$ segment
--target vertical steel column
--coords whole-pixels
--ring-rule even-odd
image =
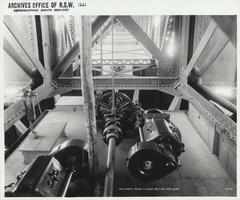
[[[81,77],[82,93],[84,101],[84,108],[87,124],[87,134],[88,150],[89,160],[90,174],[94,176],[95,170],[95,161],[96,153],[94,150],[95,141],[96,133],[96,122],[95,105],[94,90],[92,74],[92,68],[91,51],[92,47],[91,24],[90,16],[82,16],[81,19],[81,26],[80,24],[81,29],[80,33],[81,33],[80,47],[81,57]]]
[[[57,65],[57,61],[56,46],[52,38],[54,37],[53,35],[54,31],[53,30],[55,25],[54,22],[53,16],[40,16],[41,30],[42,40],[43,56],[44,62],[44,66],[46,70],[46,73],[44,79],[44,84],[49,85],[52,83],[52,72],[51,72],[55,65]]]
[[[188,63],[188,55],[189,37],[190,20],[190,16],[182,16],[180,21],[181,25],[179,37],[180,38],[179,45],[180,46],[179,51],[180,49],[179,56],[179,73],[180,83],[183,87],[184,86],[187,84],[187,76],[184,76],[184,70],[185,70]]]

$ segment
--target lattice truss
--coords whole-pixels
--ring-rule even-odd
[[[89,23],[91,23],[91,31],[92,39],[84,42],[90,42],[92,46],[92,52],[89,52],[91,63],[87,66],[81,66],[81,57],[83,52],[80,52],[81,41],[86,40],[81,33],[81,28],[85,27],[81,22],[81,17],[71,16],[25,16],[24,20],[28,30],[28,34],[25,34],[17,24],[15,18],[10,16],[4,16],[4,50],[31,79],[33,85],[38,77],[42,78],[43,83],[36,88],[35,91],[40,101],[58,94],[61,94],[72,90],[81,89],[82,85],[81,80],[81,67],[91,67],[93,75],[93,85],[95,90],[101,90],[110,89],[112,76],[114,76],[116,89],[135,89],[134,98],[137,98],[139,90],[159,90],[175,96],[169,109],[174,109],[181,99],[185,99],[189,101],[210,121],[215,124],[219,131],[229,136],[232,141],[236,142],[236,123],[222,112],[190,86],[187,81],[190,74],[199,80],[206,70],[229,41],[234,45],[236,44],[233,35],[234,30],[230,33],[222,26],[222,22],[218,18],[212,19],[209,16],[210,22],[200,37],[198,44],[190,57],[188,52],[190,37],[189,33],[190,21],[190,16],[100,16],[89,18]],[[20,99],[4,111],[4,130],[6,131],[26,114],[23,101],[24,100]],[[214,47],[203,67],[199,66],[198,62],[202,53],[212,39],[214,34],[220,30],[221,33],[225,32],[227,36],[221,42],[221,44]],[[174,39],[175,45],[174,57],[168,47]],[[222,20],[230,20],[227,16]],[[41,33],[41,41],[37,40]],[[34,101],[35,106],[38,103]]]

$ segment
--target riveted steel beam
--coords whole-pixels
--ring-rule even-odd
[[[168,76],[168,70],[169,66],[166,64],[167,62],[166,58],[163,55],[161,51],[155,44],[142,29],[131,16],[119,16],[117,17],[119,20],[130,33],[143,45],[145,49],[151,53],[151,55],[155,57],[158,62],[160,66],[160,75],[163,77]]]
[[[24,104],[24,100],[22,99],[10,106],[5,110],[4,111],[4,131],[6,131],[20,119],[26,114]],[[43,84],[34,90],[37,94],[38,100],[40,101],[48,97],[49,94],[54,91],[54,87],[50,86],[45,86],[47,85]],[[37,102],[34,98],[33,104],[34,102],[34,105],[37,105]]]
[[[181,31],[179,44],[181,51],[180,50],[179,62],[180,64],[179,69],[179,73],[180,83],[181,85],[185,85],[187,82],[187,77],[184,76],[184,71],[187,65],[188,60],[189,46],[189,40],[190,20],[190,16],[182,16],[181,19]]]
[[[92,34],[93,36],[97,33],[100,28],[107,20],[110,16],[98,16],[92,23]]]
[[[235,143],[236,143],[237,133],[236,127],[237,127],[236,123],[218,109],[210,102],[201,95],[190,86],[186,85],[185,87],[180,87],[180,91],[181,90],[183,94],[185,99],[192,103],[199,111],[201,113],[208,119],[209,123],[216,127],[218,131],[219,132],[225,134]]]
[[[19,119],[14,125],[16,129],[20,132],[21,135],[25,133],[27,130],[27,128]]]
[[[172,101],[168,109],[168,111],[172,111],[179,110],[181,102],[181,98],[177,96],[175,96]]]
[[[134,87],[132,88],[138,87],[145,88],[143,87],[150,88],[154,89],[153,88],[157,89],[157,87],[175,87],[178,82],[178,78],[167,77],[163,78],[155,77],[127,77],[129,78],[123,77],[116,77],[114,78],[116,87]],[[79,87],[81,84],[81,77],[61,77],[56,83],[60,85],[67,86],[69,82],[73,87]],[[110,77],[105,77],[95,76],[94,78],[93,76],[94,86],[97,87],[111,87],[111,82],[112,78]]]
[[[211,22],[208,26],[202,38],[193,54],[193,55],[190,60],[185,70],[184,71],[184,77],[187,77],[195,66],[203,51],[206,46],[211,38],[217,27],[217,24],[213,21],[211,21]]]
[[[51,78],[50,74],[49,72],[53,69],[56,64],[57,60],[57,51],[55,51],[56,45],[56,40],[57,39],[53,38],[55,22],[53,18],[55,17],[51,16],[48,16],[42,15],[44,16],[40,16],[42,40],[43,53],[44,61],[44,65],[48,73],[46,75],[49,77],[45,77],[50,80]]]
[[[28,45],[29,43],[25,37],[19,29],[13,20],[11,16],[4,16],[4,23],[5,25],[12,35],[14,39],[14,40],[11,41],[15,43],[14,44],[13,46],[19,49],[21,48],[21,55],[23,55],[28,58],[28,62],[31,62],[31,66],[32,65],[39,71],[43,78],[45,75],[45,70],[43,66],[37,57],[32,53],[31,49]],[[4,44],[6,45],[7,43],[5,42]]]
[[[236,48],[237,44],[237,17],[236,15],[226,16],[221,16],[213,15],[215,16],[211,16],[218,25],[222,30],[229,38],[232,43]]]
[[[165,87],[156,88],[142,87],[143,88],[139,88],[139,90],[157,90],[166,93],[170,95],[182,97],[183,96],[182,92],[178,89]],[[81,88],[79,87],[65,86],[59,85],[57,89],[48,96],[50,97],[72,91],[73,90],[81,90]],[[138,89],[135,87],[119,87],[117,88],[115,87],[116,92],[120,90],[131,90]],[[112,88],[104,87],[98,87],[93,89],[96,91],[105,90],[109,90]]]
[[[56,67],[54,67],[53,71],[53,75],[55,79],[59,78],[68,68],[73,62],[76,57],[79,56],[80,58],[80,46],[78,42],[69,50],[69,51],[63,58],[60,62]],[[107,17],[103,17],[98,23],[96,22],[92,24],[92,37],[99,30],[101,26],[100,25],[104,24],[104,22],[109,18]],[[93,46],[93,41],[92,44]]]
[[[223,50],[229,42],[229,41],[228,37],[224,35],[224,33],[223,32],[221,36],[219,36],[219,42],[216,43],[209,54],[206,58],[202,65],[197,68],[196,66],[195,68],[195,72],[200,76],[202,76],[207,70],[215,60],[218,56]]]
[[[114,80],[114,84],[116,89],[133,90],[133,89],[146,90],[159,90],[175,96],[181,96],[182,94],[178,89],[178,79],[169,77],[168,78],[150,77],[115,77]],[[64,78],[61,78],[57,80],[55,80],[55,83],[59,90],[59,93],[61,93],[61,89],[77,90],[81,89],[81,78],[79,77],[66,78],[68,77]],[[95,76],[97,77],[93,77],[94,90],[107,90],[112,89],[112,85],[111,84],[112,78],[110,77],[101,77]]]
[[[145,70],[149,68],[154,67],[150,65],[148,66],[134,67],[131,69],[123,70],[115,73],[115,76],[126,76],[137,77],[133,75],[131,75],[125,74],[131,72],[135,72]],[[109,74],[104,74],[104,76],[112,76],[112,72],[107,73]]]
[[[80,54],[80,46],[78,41],[63,58],[55,68],[54,68],[52,73],[53,73],[54,78],[57,78],[61,76],[68,68],[73,62],[76,57]]]
[[[165,17],[167,19],[164,19],[164,27],[162,37],[159,43],[160,43],[159,47],[160,45],[160,50],[163,51],[164,45],[164,44],[166,40],[165,40],[167,32],[169,20],[169,15]]]
[[[138,66],[142,66],[151,65],[154,61],[154,59],[113,59],[115,60],[109,59],[103,59],[102,62],[103,65],[112,65],[117,66],[128,65],[133,66],[131,65]],[[92,59],[92,65],[95,66],[101,66],[101,60],[99,59]]]
[[[202,84],[200,80],[197,85],[199,87],[198,89],[202,90],[204,93],[204,95],[207,99],[212,100],[224,107],[226,109],[232,112],[233,113],[237,113],[237,109],[235,105],[220,95],[217,95],[207,87]]]
[[[93,45],[98,44],[99,44],[98,41],[101,37],[101,34],[103,39],[107,30],[108,30],[112,23],[112,21],[115,21],[116,17],[114,16],[112,16],[110,17],[106,20],[106,25],[102,27],[101,28],[101,33],[100,31],[97,35],[97,32],[94,36],[93,34],[93,39],[92,44],[95,48],[98,47]]]
[[[34,67],[31,61],[27,55],[26,57],[26,55],[22,48],[17,48],[15,45],[14,48],[10,42],[6,39],[4,37],[3,42],[3,48],[7,53],[17,64],[32,80],[33,78],[35,73],[37,72]],[[21,51],[16,51],[19,50]]]

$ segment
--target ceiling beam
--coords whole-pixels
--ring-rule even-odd
[[[131,16],[118,16],[119,21],[123,24],[126,29],[138,40],[151,55],[155,57],[155,58],[158,62],[160,66],[160,75],[164,77],[164,76],[168,76],[168,70],[169,66],[165,64],[168,62],[167,61],[161,51],[155,44],[142,29],[135,21]]]
[[[175,96],[179,96],[180,95],[179,91],[174,87],[176,87],[178,82],[178,78],[169,78],[149,77],[115,77],[114,80],[115,88],[121,89],[134,90],[132,89],[149,90],[160,90],[167,93]],[[80,90],[81,88],[81,77],[74,77],[70,78],[61,78],[55,81],[56,86],[60,88],[72,88],[72,90]],[[112,82],[112,77],[104,77],[94,76],[93,79],[94,89],[97,90],[105,90],[112,89],[111,80]]]

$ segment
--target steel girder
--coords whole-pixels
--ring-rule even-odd
[[[79,42],[78,42],[74,44],[74,45],[70,50],[63,58],[58,65],[54,68],[52,73],[53,73],[55,79],[59,78],[69,67],[73,62],[76,57],[79,56],[80,58],[80,47]],[[92,37],[95,35],[100,28],[105,22],[109,17],[110,16],[103,16],[102,18],[98,18],[96,19],[92,25]],[[92,41],[92,45],[94,44]],[[97,19],[97,22],[95,22],[96,21]]]
[[[184,72],[184,77],[188,77],[188,76],[193,68],[195,67],[197,61],[201,55],[204,49],[211,38],[213,34],[217,27],[216,23],[213,20],[209,25],[202,38],[196,49],[193,54],[193,55],[188,64]]]
[[[166,77],[167,78],[151,77],[132,77],[134,78],[128,77],[115,77],[114,82],[115,86],[118,88],[144,88],[155,89],[163,87],[174,87],[176,86],[178,82],[178,78]],[[81,82],[81,77],[63,77],[65,78],[60,78],[56,84],[56,85],[66,87],[71,85],[74,89],[79,88],[81,85],[80,80]],[[111,83],[112,79],[112,77],[101,77],[95,76],[93,77],[94,83],[94,85],[96,89],[101,87],[106,88],[110,88],[112,87]]]
[[[231,112],[236,114],[237,113],[237,109],[236,106],[225,98],[219,95],[217,95],[207,87],[203,84],[202,85],[201,81],[200,79],[197,85],[198,88],[203,91],[206,97],[206,99],[210,99],[222,106]]]
[[[27,55],[26,55],[24,51],[21,47],[17,48],[15,44],[13,48],[13,46],[8,40],[4,38],[3,41],[3,48],[7,53],[18,65],[34,82],[34,76],[37,72],[36,67],[33,71],[34,67],[31,61]]]
[[[155,61],[154,59],[115,59],[112,63],[112,60],[110,59],[103,59],[101,64],[101,60],[99,59],[93,59],[92,62],[93,70],[97,71],[101,71],[102,70],[98,67],[101,67],[101,65],[106,66],[113,66],[111,65],[118,66],[125,66],[142,67],[139,69],[140,68],[135,69],[131,69],[124,71],[118,72],[121,73],[125,73],[133,71],[138,71],[143,70],[147,68],[152,66]],[[62,69],[63,71],[57,70],[58,68],[57,66],[55,70],[52,71],[56,79],[58,77],[64,76],[64,73],[67,71],[68,67],[65,67],[66,66],[70,63],[72,63],[72,62],[78,54],[78,52],[75,48],[79,48],[79,44],[75,44],[74,46],[66,56],[61,61],[58,65],[60,66],[64,65],[64,67]],[[109,72],[110,75],[111,73],[111,71],[107,70],[104,69],[103,71]],[[76,70],[76,66],[73,70],[75,71]],[[77,66],[77,61],[76,64]]]
[[[179,110],[181,102],[181,98],[177,96],[175,96],[172,101],[168,109],[168,111],[172,111]]]
[[[21,51],[22,56],[24,56],[25,61],[31,65],[33,65],[39,71],[43,78],[45,75],[45,70],[43,66],[37,57],[33,54],[31,49],[28,45],[28,42],[24,35],[22,34],[20,30],[18,30],[17,26],[10,16],[4,16],[4,23],[7,28],[11,33],[14,38],[13,43],[14,41],[14,45],[15,49],[17,46]],[[7,45],[6,41],[3,45]],[[4,48],[7,48],[9,46],[4,46]],[[11,57],[11,54],[10,55]]]
[[[58,79],[69,67],[73,62],[74,59],[79,55],[80,51],[80,46],[78,41],[63,58],[59,63],[53,70],[52,72],[53,76],[53,78]]]
[[[24,68],[29,71],[29,76],[33,75],[33,73],[31,73],[30,66],[31,66],[38,70],[42,76],[43,77],[47,76],[46,75],[46,71],[45,69],[37,57],[33,54],[31,49],[28,45],[28,42],[24,35],[22,35],[21,31],[18,30],[17,26],[13,20],[10,16],[5,16],[4,19],[4,23],[7,28],[10,32],[11,38],[14,46],[12,46],[5,46],[9,44],[7,40],[6,39],[4,44],[5,44],[4,48],[6,48],[7,52],[11,53],[8,51],[10,47],[14,50],[13,47],[17,49],[19,51],[14,51],[10,54],[20,67]],[[26,113],[25,114],[24,100],[22,99],[10,106],[5,110],[4,111],[4,131],[7,131],[16,122],[23,117]],[[37,97],[39,101],[40,101],[48,97],[48,96],[54,89],[55,88],[50,85],[42,84],[42,85],[35,89],[34,91],[37,93]],[[33,101],[34,105],[36,105],[37,104],[36,100]]]
[[[98,16],[92,23],[92,35],[94,36],[98,31],[103,24],[107,21],[110,16]]]
[[[115,16],[112,16],[110,17],[106,20],[106,24],[105,25],[101,27],[101,31],[97,32],[94,36],[93,34],[93,38],[92,45],[95,49],[99,43],[98,41],[100,40],[102,34],[103,39],[104,37],[106,32],[109,28],[111,26],[112,22],[115,22],[116,18]]]
[[[213,20],[209,25],[205,32],[187,66],[187,55],[184,56],[185,58],[183,61],[182,67],[180,69],[180,84],[179,89],[183,95],[182,97],[192,103],[199,111],[208,121],[208,122],[214,126],[216,126],[216,130],[221,133],[225,133],[232,141],[236,143],[236,123],[231,119],[219,110],[210,102],[196,91],[192,87],[187,84],[187,78],[193,68],[194,68],[197,61],[201,55],[205,47],[210,40],[217,27],[216,23]],[[222,47],[221,47],[214,49],[213,55],[210,57],[214,57],[219,50],[220,51]],[[185,35],[187,40],[189,36],[187,35],[189,31],[182,33],[183,37]],[[185,21],[185,25],[189,26],[189,22]],[[222,46],[224,46],[225,41],[224,40]],[[210,61],[213,58],[209,58]],[[185,60],[185,64],[184,61]]]
[[[99,59],[92,59],[92,64],[94,67],[104,65],[108,65],[121,66],[125,65],[124,66],[128,65],[133,66],[150,66],[153,62],[154,64],[154,59],[114,59],[112,62],[112,59],[103,59],[101,64],[101,60]]]
[[[155,57],[159,64],[161,71],[160,71],[162,76],[168,76],[168,70],[170,70],[166,67],[168,67],[166,58],[163,55],[161,51],[148,36],[142,29],[135,21],[131,16],[118,16],[117,18],[132,35],[148,50],[151,55]]]
[[[162,37],[159,44],[161,52],[162,51],[163,51],[165,40],[167,32],[169,21],[169,16],[166,16],[163,21],[164,21],[164,28],[160,30],[164,33],[160,34],[161,36],[162,34]]]
[[[22,99],[17,102],[9,107],[5,110],[4,111],[4,131],[6,131],[16,122],[20,119],[26,114],[24,104],[24,100]],[[37,97],[40,103],[41,100],[48,98],[49,94],[51,94],[54,90],[55,88],[52,86],[48,86],[44,84],[41,85],[33,91],[37,93]],[[33,101],[34,105],[37,105],[37,101],[34,99]]]
[[[52,77],[50,75],[51,70],[55,67],[57,60],[57,51],[55,51],[56,47],[56,41],[52,35],[53,35],[54,31],[53,31],[55,23],[54,25],[54,23],[53,16],[40,16],[42,40],[43,56],[45,69],[47,70],[46,77],[50,81]]]
[[[232,43],[236,48],[237,44],[237,16],[235,15],[227,16],[223,16],[213,15],[215,16],[211,16],[218,25],[222,30],[229,38]]]
[[[175,96],[182,96],[182,94],[178,89],[178,82],[179,82],[178,78],[173,78],[167,77],[169,78],[149,77],[115,77],[114,82],[115,88],[117,89],[132,90],[136,89],[143,90],[159,90]],[[75,77],[71,78],[65,77],[67,78],[60,78],[55,84],[58,89],[60,94],[62,91],[79,90],[81,89],[81,78],[79,77]],[[107,90],[111,89],[112,85],[111,84],[112,78],[110,77],[98,77],[96,75],[93,79],[94,89],[97,90]]]
[[[115,84],[116,88],[121,89],[136,89],[134,88],[143,89],[155,89],[159,90],[164,91],[173,95],[180,95],[175,88],[178,82],[178,77],[166,77],[162,78],[156,77],[136,77],[132,78],[128,77],[116,77]],[[142,43],[144,44],[146,49],[153,54],[156,58],[161,59],[161,64],[165,60],[161,53],[161,52],[136,23],[130,16],[117,16],[120,22]],[[63,59],[63,68],[61,64],[58,68],[62,69],[60,73],[56,74],[56,78],[54,81],[56,85],[60,88],[65,88],[64,92],[69,89],[66,88],[79,89],[81,89],[81,77],[59,77],[67,68],[72,62],[74,58],[72,57],[76,57],[78,49],[77,45],[73,48],[72,53],[67,54]],[[94,86],[95,90],[110,89],[111,85],[111,78],[105,77],[93,77]],[[116,60],[114,64],[150,64],[152,60],[133,60],[131,61],[127,60],[123,62],[123,60]],[[100,61],[93,60],[93,64],[99,64],[100,66]],[[112,64],[110,60],[108,61],[106,60],[105,64]],[[137,27],[136,31],[131,26]],[[58,91],[61,92],[61,90]]]
[[[22,136],[27,130],[27,127],[19,120],[14,124],[15,127]]]
[[[237,133],[237,129],[236,131],[237,124],[231,119],[219,110],[210,102],[196,91],[190,86],[188,85],[183,86],[185,87],[180,87],[180,89],[183,94],[185,99],[192,103],[199,111],[199,112],[203,114],[214,127],[215,125],[217,129],[221,134],[223,133],[227,135],[234,143],[236,143]]]
[[[222,32],[221,36],[220,37],[219,42],[216,44],[215,44],[213,48],[209,54],[206,58],[202,65],[199,67],[201,68],[195,67],[195,72],[199,75],[197,76],[202,76],[207,70],[216,59],[218,56],[223,50],[229,42],[229,38]]]

